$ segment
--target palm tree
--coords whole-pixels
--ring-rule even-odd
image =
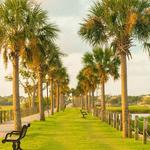
[[[65,80],[66,83],[66,81],[70,82],[66,79],[68,79],[68,74],[67,76],[66,68],[62,66],[60,66],[57,70],[56,74],[55,75],[56,90],[56,111],[59,112],[60,110],[61,104],[60,106],[61,102],[61,96],[62,88],[62,84]]]
[[[29,10],[31,9],[31,6],[28,0],[5,0],[0,6],[0,12],[1,16],[0,20],[1,24],[0,35],[0,48],[3,52],[4,59],[4,63],[7,64],[8,58],[12,61],[13,71],[13,100],[14,120],[14,126],[15,130],[20,130],[21,128],[21,116],[20,109],[19,90],[19,60],[23,55],[21,54],[25,52],[26,31],[27,29],[28,31],[28,23],[27,19],[29,14]]]
[[[42,87],[43,81],[43,77],[44,77],[46,73],[44,72],[46,68],[47,62],[46,62],[49,57],[50,54],[53,55],[54,49],[51,47],[54,47],[54,41],[57,36],[57,32],[59,31],[57,28],[57,26],[51,23],[48,24],[47,22],[48,18],[46,13],[41,10],[40,7],[38,7],[32,12],[34,15],[34,19],[35,17],[38,21],[39,16],[41,20],[38,22],[34,24],[34,32],[31,34],[30,39],[28,46],[28,48],[31,52],[31,60],[29,60],[25,58],[25,61],[27,61],[29,67],[36,71],[38,80],[38,92],[39,104],[40,120],[43,121],[45,120],[44,110],[43,91]],[[35,13],[34,11],[36,11],[36,15]]]
[[[86,110],[89,112],[89,108],[90,110],[89,105],[90,107],[89,103],[89,99],[88,94],[90,90],[90,80],[86,77],[85,72],[85,68],[82,68],[82,69],[79,73],[77,77],[77,78],[79,82],[78,87],[79,85],[80,89],[81,87],[84,92],[85,102],[84,102]]]
[[[94,107],[94,104],[95,106],[94,101],[94,93],[97,86],[98,81],[99,83],[98,78],[96,70],[97,72],[97,70],[94,64],[93,63],[91,64],[85,64],[84,70],[83,73],[85,77],[86,75],[86,77],[89,82],[90,87],[89,91],[90,101],[89,106],[91,110],[91,107],[93,111]],[[87,59],[89,58],[85,58],[86,56],[83,58],[86,59],[88,61]]]
[[[119,55],[121,62],[121,82],[122,104],[122,108],[123,130],[123,137],[127,137],[127,118],[128,114],[127,85],[127,62],[126,57],[130,57],[131,55],[130,48],[133,44],[132,45],[133,40],[137,40],[144,44],[145,43],[149,40],[149,36],[150,30],[149,26],[150,22],[150,15],[149,11],[150,3],[148,0],[131,0],[133,1],[126,0],[122,1],[122,0],[115,1],[111,0],[104,0],[100,2],[96,2],[90,11],[90,14],[83,24],[81,25],[80,34],[84,39],[89,41],[92,44],[103,44],[112,41],[112,45],[114,46],[116,50],[116,54]]]
[[[72,104],[74,108],[75,95],[76,91],[76,89],[75,88],[71,88],[70,91],[70,92],[72,96]]]
[[[57,74],[57,69],[62,65],[61,58],[59,58],[63,55],[60,51],[59,48],[55,45],[52,47],[50,48],[53,49],[53,54],[49,53],[50,56],[47,56],[47,72],[49,77],[50,83],[50,107],[51,115],[55,114],[54,113],[54,79],[56,72]]]
[[[85,53],[84,57],[83,58],[83,62],[87,65],[95,65],[95,66],[97,69],[98,76],[100,81],[101,89],[101,106],[102,116],[102,120],[104,120],[105,109],[105,83],[108,81],[109,77],[110,76],[111,76],[115,79],[118,79],[119,75],[118,70],[119,72],[119,67],[120,63],[119,59],[116,57],[114,57],[114,53],[112,49],[106,48],[104,49],[97,47],[93,49],[93,53],[88,53],[90,52]]]
[[[61,99],[60,106],[61,110],[64,110],[65,106],[65,101],[64,97],[68,95],[67,94],[69,90],[69,85],[68,87],[69,81],[69,76],[68,76],[66,68],[62,68],[60,81],[61,85],[60,83],[60,98],[61,96],[60,101]]]

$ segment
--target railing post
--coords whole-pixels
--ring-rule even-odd
[[[4,111],[4,122],[6,122],[6,111]]]
[[[113,119],[114,117],[113,126],[115,129],[116,127],[116,113],[114,113]]]
[[[134,134],[135,140],[138,140],[138,116],[135,116],[135,120],[134,124],[135,136]]]
[[[131,138],[132,138],[132,133],[131,126],[131,122],[132,118],[130,117],[132,117],[130,113],[128,115],[128,137]]]
[[[9,111],[7,109],[6,114],[6,121],[10,120],[9,119]]]
[[[117,112],[116,121],[116,129],[119,130],[119,114]]]
[[[111,126],[113,126],[113,113],[111,113]]]
[[[96,117],[98,117],[98,108],[96,108]]]
[[[120,113],[120,123],[119,121],[120,127],[120,131],[122,131],[122,113]]]
[[[0,123],[2,123],[2,111],[0,111]]]
[[[111,122],[110,111],[109,113],[108,111],[108,123],[110,126]]]
[[[144,118],[143,127],[143,144],[146,144],[147,142],[147,131],[148,123],[147,118]]]

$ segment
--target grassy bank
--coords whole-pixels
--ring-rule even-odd
[[[129,106],[129,111],[132,113],[150,113],[150,106]],[[121,112],[121,107],[107,107],[108,112],[109,111],[116,112]]]
[[[22,148],[26,150],[81,150],[111,150],[149,150],[150,146],[150,143],[146,144],[148,145],[143,145],[141,141],[134,141],[134,139],[122,139],[121,136],[121,132],[119,132],[112,128],[106,124],[101,122],[96,118],[89,116],[85,119],[81,118],[81,115],[78,109],[68,109],[63,113],[59,113],[52,117],[47,118],[45,122],[36,122],[32,123],[30,128],[29,129],[28,134],[22,142]],[[3,150],[10,150],[11,148],[11,144],[1,144],[0,142],[0,149]]]
[[[12,107],[14,106],[0,106],[0,110],[12,110]]]

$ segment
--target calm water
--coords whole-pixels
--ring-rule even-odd
[[[142,117],[149,117],[150,115],[150,114],[132,114],[132,118],[134,121],[135,117],[135,116]]]

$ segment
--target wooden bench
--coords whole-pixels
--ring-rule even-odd
[[[86,111],[81,109],[80,112],[82,114],[83,118],[87,118],[84,116],[88,115]]]
[[[22,129],[20,130],[22,131],[13,131],[9,133],[7,133],[4,140],[2,140],[2,143],[10,142],[14,143],[12,145],[13,150],[22,150],[22,148],[20,146],[21,142],[20,141],[26,136],[27,130],[30,126],[30,124],[26,124],[28,125],[23,125]]]

